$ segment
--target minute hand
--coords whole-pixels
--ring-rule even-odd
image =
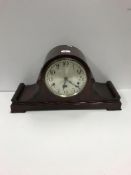
[[[74,86],[80,89],[81,88],[77,85],[73,83],[69,80],[67,79],[68,82]]]

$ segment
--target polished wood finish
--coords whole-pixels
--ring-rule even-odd
[[[36,83],[32,85],[24,85],[22,82],[17,89],[12,99],[11,110],[12,113],[19,112],[33,111],[40,110],[52,110],[73,109],[99,109],[116,110],[120,110],[121,106],[120,97],[117,91],[111,81],[109,81],[105,83],[97,83],[94,79],[90,69],[85,60],[85,58],[81,51],[74,47],[67,46],[63,45],[64,46],[58,46],[51,50],[47,56],[46,61],[41,70],[38,79]],[[86,73],[88,77],[88,80],[84,89],[78,94],[74,96],[65,98],[60,97],[53,94],[49,91],[45,84],[45,73],[47,69],[51,62],[59,59],[63,59],[64,57],[74,59],[85,68]],[[63,53],[64,50],[71,51],[69,52]]]

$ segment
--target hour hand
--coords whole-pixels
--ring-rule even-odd
[[[68,86],[64,84],[63,87],[63,89],[67,87]]]
[[[67,87],[66,82],[67,82],[67,78],[65,76],[64,80],[63,89],[63,91],[65,87],[66,88]]]

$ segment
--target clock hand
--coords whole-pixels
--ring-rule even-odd
[[[80,89],[81,88],[77,85],[73,83],[69,80],[67,79],[68,82],[74,86]]]
[[[64,79],[63,89],[63,91],[65,87],[66,88],[67,87],[66,82],[67,82],[67,78],[65,76]]]

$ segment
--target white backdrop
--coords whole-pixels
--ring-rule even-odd
[[[66,44],[73,45],[81,49],[86,56],[88,62],[97,81],[112,80],[115,85],[118,89],[127,88],[131,88],[131,10],[131,0],[58,0],[0,0],[0,91],[11,91],[15,90],[20,82],[28,84],[34,83],[36,80],[40,69],[44,61],[45,56],[50,49],[55,46],[61,44]]]

